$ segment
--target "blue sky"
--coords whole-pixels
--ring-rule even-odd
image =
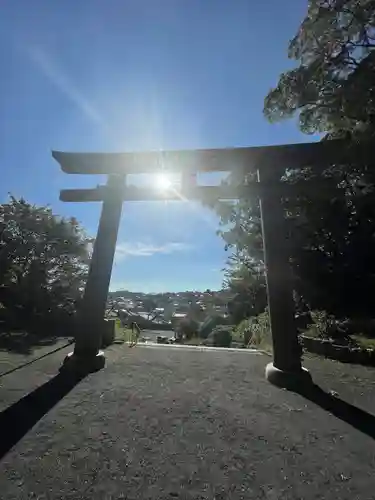
[[[69,176],[60,172],[58,164],[52,160],[51,150],[76,151],[120,151],[265,145],[314,140],[301,134],[293,121],[270,125],[262,115],[263,100],[269,89],[276,84],[280,73],[292,65],[287,58],[287,45],[305,14],[307,2],[302,0],[256,2],[248,0],[69,0],[60,3],[47,0],[2,0],[0,10],[0,63],[2,69],[0,83],[0,167],[1,171],[0,200],[5,202],[8,192],[37,204],[50,204],[57,214],[76,216],[91,235],[95,235],[100,209],[99,204],[65,204],[58,201],[60,188],[93,187],[102,181],[101,177]],[[118,246],[111,284],[112,289],[123,288],[148,292],[214,288],[220,287],[226,257],[223,242],[215,233],[219,222],[214,214],[195,203],[165,202],[141,203],[124,203]]]

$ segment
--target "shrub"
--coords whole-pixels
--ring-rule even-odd
[[[348,345],[355,343],[350,337],[350,330],[346,322],[337,320],[334,316],[329,314],[325,311],[312,311],[311,315],[313,322],[309,327],[306,333],[307,336],[309,336],[332,341],[339,344]]]
[[[232,333],[231,328],[223,325],[217,327],[212,331],[207,339],[207,343],[211,343],[214,347],[230,347],[232,340]]]
[[[198,331],[199,337],[204,339],[207,338],[216,327],[229,324],[228,323],[228,319],[223,317],[219,315],[212,315],[214,316],[209,316],[200,326]]]
[[[178,329],[181,333],[181,334],[185,336],[186,339],[191,339],[192,337],[197,335],[198,330],[199,326],[198,322],[192,319],[186,318],[182,320],[181,319],[180,325],[179,323]]]
[[[236,326],[233,332],[233,337],[236,341],[243,342],[244,346],[248,346],[248,345],[263,349],[268,351],[272,350],[272,340],[268,312],[267,310],[257,316],[255,316],[244,320]]]
[[[249,342],[251,335],[250,325],[251,319],[244,319],[234,328],[232,334],[233,340],[238,341],[236,342],[241,342],[246,346]]]
[[[268,310],[262,313],[255,317],[249,319],[249,325],[247,330],[243,333],[250,339],[247,344],[251,345],[260,349],[267,351],[272,351],[272,338]]]
[[[322,338],[331,338],[333,333],[337,328],[336,321],[334,317],[325,311],[312,311],[311,315],[312,317],[312,323],[308,327],[308,335],[313,337]]]

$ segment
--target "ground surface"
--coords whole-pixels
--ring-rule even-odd
[[[23,365],[31,362],[54,350],[59,349],[67,344],[71,341],[71,337],[60,337],[56,339],[45,339],[44,344],[32,346],[34,347],[27,349],[27,353],[10,351],[4,349],[0,349],[0,378],[5,373]]]
[[[19,439],[23,431],[41,416],[63,393],[67,393],[4,457],[0,465],[0,490],[2,499],[174,499],[325,499],[373,499],[375,488],[375,441],[375,370],[314,359],[306,361],[316,380],[324,389],[336,391],[336,397],[325,396],[322,400],[336,416],[298,394],[273,387],[264,380],[264,366],[271,359],[264,355],[246,352],[139,346],[131,349],[122,344],[107,349],[107,368],[87,377],[68,392],[69,384],[59,383],[53,378],[65,352],[59,352],[1,379],[1,446]],[[43,387],[20,403],[15,402],[43,384]],[[345,404],[342,399],[366,411]]]

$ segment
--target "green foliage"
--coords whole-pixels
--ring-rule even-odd
[[[132,340],[133,336],[131,328],[128,327],[123,325],[121,321],[117,318],[115,320],[115,342],[129,342]]]
[[[232,331],[231,327],[230,327],[222,325],[214,328],[209,337],[213,340],[212,341],[213,346],[218,347],[230,347],[232,342]]]
[[[228,289],[232,297],[228,304],[228,310],[232,322],[236,324],[243,319],[260,313],[267,306],[267,297],[264,273],[263,250],[259,201],[256,197],[232,201],[214,201],[209,205],[217,212],[220,218],[220,227],[218,234],[225,240],[225,249],[231,252],[228,258],[225,272],[224,287]],[[255,173],[244,175],[238,172],[232,172],[226,180],[222,182],[221,188],[225,191],[228,186],[238,186],[255,180]]]
[[[370,315],[375,307],[375,261],[373,257],[375,250],[375,206],[373,202],[375,187],[375,171],[372,165],[361,164],[339,164],[326,168],[322,165],[291,170],[286,164],[283,170],[269,171],[273,179],[290,183],[310,179],[319,180],[323,183],[342,187],[346,197],[325,199],[301,194],[292,198],[284,197],[282,201],[285,209],[285,230],[288,240],[296,296],[312,310],[325,310],[337,317]],[[278,85],[266,96],[264,112],[267,118],[272,121],[298,115],[302,131],[309,133],[326,133],[326,139],[343,136],[355,139],[373,137],[375,129],[375,88],[374,79],[375,59],[374,46],[375,2],[351,0],[309,0],[307,15],[289,46],[289,56],[297,61],[296,67],[281,75]],[[232,287],[236,272],[246,269],[253,278],[263,269],[262,242],[259,205],[253,198],[231,203],[218,203],[214,206],[221,219],[221,234],[228,248],[232,251],[236,261],[235,270],[229,261],[227,284]],[[236,303],[244,303],[244,310],[234,308],[233,313],[237,320],[262,310],[249,310],[249,303],[259,303],[256,293],[251,300],[244,294]],[[238,174],[229,176],[223,187],[229,183],[237,185],[255,180],[255,173],[245,176]],[[258,288],[261,308],[263,297]]]
[[[150,315],[157,307],[157,305],[156,301],[151,298],[146,298],[142,300],[145,311]]]
[[[199,328],[199,323],[193,319],[188,318],[184,318],[179,324],[178,328],[182,335],[184,335],[186,339],[190,339],[195,336],[196,336]]]
[[[199,337],[203,339],[207,338],[214,328],[220,325],[224,325],[228,323],[227,319],[222,317],[223,316],[216,315],[212,315],[207,318],[205,322],[200,325],[198,329],[198,333]]]
[[[39,207],[29,204],[25,200],[12,197],[8,203],[0,205],[0,301],[8,312],[8,320],[12,317],[14,322],[28,327],[32,324],[48,322],[61,323],[74,313],[78,302],[81,298],[87,274],[89,257],[88,246],[89,241],[76,220],[60,218],[54,215],[49,207]]]
[[[249,324],[247,319],[243,319],[241,322],[234,326],[234,327],[232,331],[232,339],[237,342],[245,343],[244,336],[245,338],[245,332],[248,327],[248,323]]]
[[[248,329],[243,333],[250,339],[247,345],[252,346],[265,351],[270,352],[272,351],[272,339],[268,309],[266,311],[260,314],[256,317],[250,319],[248,323]]]
[[[283,119],[298,113],[301,130],[307,133],[327,133],[331,136],[341,136],[347,134],[373,134],[375,119],[375,87],[373,77],[375,66],[374,50],[375,5],[374,1],[342,0],[310,0],[308,4],[308,12],[297,33],[289,45],[289,57],[299,62],[295,68],[282,74],[276,88],[272,89],[266,97],[264,111],[267,118],[272,121]]]
[[[203,344],[204,341],[198,336],[194,336],[189,339],[184,341],[183,342],[184,345],[198,346]]]
[[[226,285],[232,293],[232,298],[228,303],[228,309],[231,319],[234,324],[238,324],[244,319],[258,314],[264,310],[267,304],[267,293],[264,272],[261,272],[253,266],[249,266],[245,263],[241,262],[241,258],[236,255],[232,255],[228,260],[228,268],[226,271]]]
[[[360,347],[363,349],[370,349],[375,350],[375,339],[373,338],[368,338],[361,335],[354,335],[352,336],[353,342],[354,342]]]
[[[199,323],[201,321],[206,317],[207,313],[207,311],[199,304],[193,301],[189,301],[189,307],[188,316]],[[208,306],[205,303],[206,307]]]
[[[261,222],[259,200],[254,197],[250,197],[232,201],[215,201],[210,204],[217,212],[220,217],[220,228],[218,233],[224,240],[226,245],[225,250],[236,250],[229,259],[229,269],[226,275],[226,282],[237,276],[230,271],[235,271],[239,265],[243,266],[252,274],[263,267],[263,244],[261,234]],[[243,173],[234,171],[221,183],[221,188],[224,193],[228,186],[234,187],[249,183],[256,180],[256,174],[255,172],[244,175]],[[251,247],[251,253],[248,252]]]
[[[375,339],[373,338],[375,334],[374,323],[373,319],[366,318],[349,320],[348,319],[340,320],[325,311],[312,311],[311,315],[313,320],[304,333],[305,337],[312,337],[330,342],[337,345],[367,349],[375,349]]]
[[[234,341],[239,342],[245,345],[246,346],[248,345],[252,335],[250,327],[252,320],[252,318],[248,318],[244,319],[234,327],[232,334],[233,338]]]
[[[309,336],[332,341],[338,344],[350,345],[354,343],[350,335],[350,331],[346,322],[336,319],[333,315],[328,313],[325,311],[312,311],[311,314],[313,322],[308,328],[305,335]]]
[[[333,315],[329,314],[325,311],[312,311],[311,315],[313,322],[312,324],[308,326],[308,334],[314,337],[323,338],[331,338],[334,333],[337,329],[337,320]]]
[[[375,2],[351,0],[310,0],[307,15],[289,46],[289,56],[299,62],[296,68],[281,75],[278,85],[266,96],[264,113],[272,121],[291,116],[298,112],[301,129],[308,133],[322,132],[327,134],[325,138],[344,136],[357,139],[373,137],[375,129],[375,86],[374,81],[375,57],[374,48]],[[303,294],[309,296],[311,308],[326,309],[340,316],[344,314],[366,314],[374,308],[371,290],[375,287],[373,253],[375,249],[373,230],[375,215],[372,199],[375,179],[373,169],[366,165],[337,165],[324,174],[330,176],[334,184],[346,187],[347,198],[342,200],[330,200],[318,203],[307,200],[299,200],[288,207],[291,214],[291,231],[295,247],[302,250],[294,256],[293,262],[296,273],[305,283]],[[320,175],[312,170],[297,173],[298,178]]]

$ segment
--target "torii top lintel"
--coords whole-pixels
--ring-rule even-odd
[[[371,148],[360,144],[354,145],[343,139],[336,139],[327,141],[269,146],[187,150],[113,153],[70,153],[53,151],[52,155],[58,162],[65,173],[74,174],[120,174],[153,173],[164,169],[177,172],[231,171],[233,170],[252,171],[256,169],[279,169],[317,165],[325,166],[351,159],[357,161],[365,161],[371,158]]]

